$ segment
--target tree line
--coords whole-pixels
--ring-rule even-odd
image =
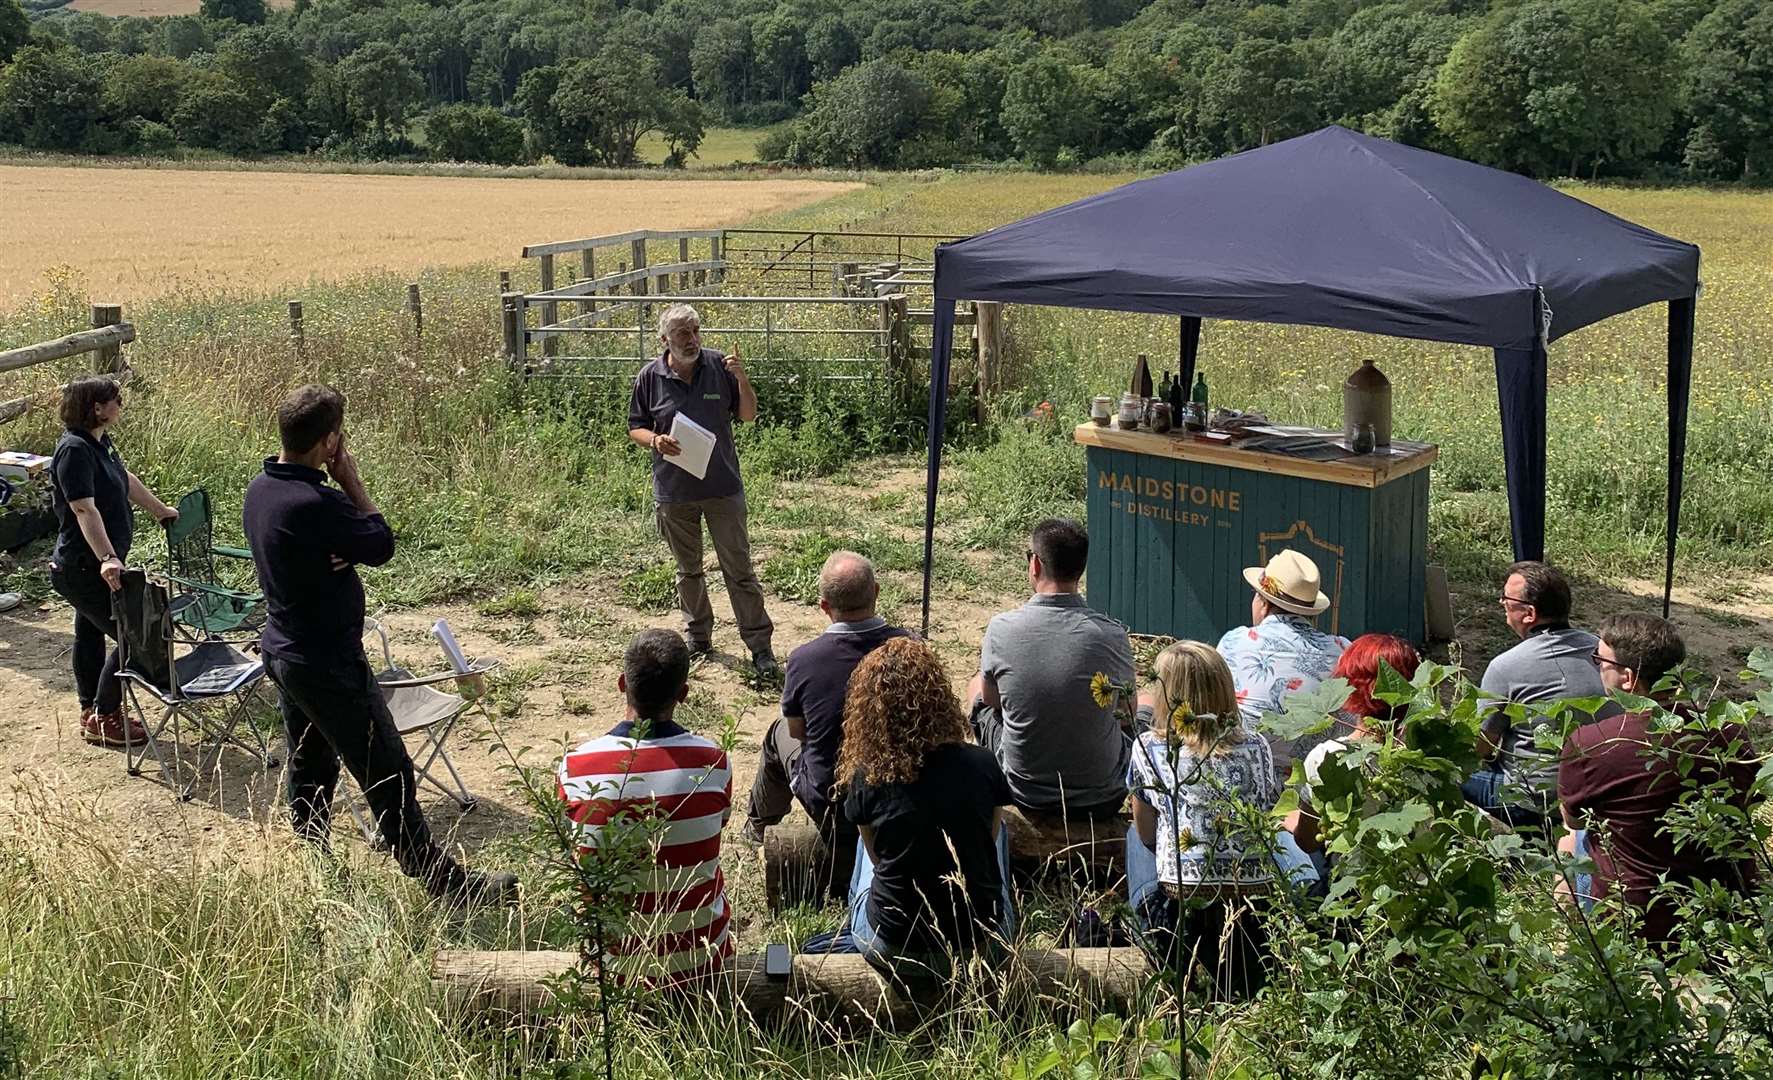
[[[1265,144],[1334,123],[1534,175],[1766,181],[1773,172],[1773,5],[1764,0],[1305,0],[1284,4],[1232,0],[962,0],[944,4],[891,0],[861,6],[818,0],[301,0],[275,10],[260,0],[204,0],[196,16],[115,18],[65,9],[66,0],[0,1],[0,143],[83,153],[171,153],[187,148],[242,155],[296,153],[337,157],[633,165],[646,135],[662,139],[669,165],[686,163],[709,125],[781,124],[759,143],[759,159],[808,166],[912,168],[979,162],[1167,168]]]

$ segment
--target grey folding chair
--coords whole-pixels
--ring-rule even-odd
[[[456,671],[446,654],[447,671],[420,677],[394,664],[387,632],[379,621],[365,619],[366,636],[373,633],[378,640],[385,665],[377,677],[397,730],[409,743],[417,737],[416,745],[410,745],[417,784],[430,786],[455,801],[464,813],[473,809],[478,799],[469,791],[447,752],[447,740],[464,714],[474,708],[484,712],[483,693],[477,690],[471,697],[462,692],[462,684],[482,684],[484,675],[499,666],[497,660],[473,660],[466,671]],[[356,822],[368,842],[375,845],[380,839],[356,794],[347,789],[347,798]],[[455,683],[454,692],[440,688],[446,683]],[[447,773],[448,782],[438,775],[439,768]]]
[[[150,578],[140,569],[126,569],[119,590],[113,594],[113,611],[119,630],[123,661],[119,673],[126,701],[146,734],[144,742],[125,744],[125,765],[129,775],[139,775],[146,758],[152,753],[167,783],[185,800],[190,799],[199,779],[218,770],[222,751],[230,744],[258,757],[267,770],[277,764],[262,733],[250,721],[250,711],[265,681],[264,663],[217,639],[182,639],[175,630],[172,598],[165,582]],[[194,772],[186,773],[183,744],[187,725],[198,738]],[[159,718],[150,721],[149,708],[158,709]]]

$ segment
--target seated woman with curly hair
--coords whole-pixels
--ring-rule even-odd
[[[1349,682],[1350,695],[1336,715],[1332,736],[1313,749],[1304,759],[1303,769],[1307,783],[1301,792],[1300,807],[1287,816],[1285,827],[1303,851],[1316,855],[1324,849],[1318,830],[1319,819],[1312,810],[1310,788],[1318,783],[1323,760],[1346,750],[1350,739],[1380,739],[1402,713],[1374,697],[1382,661],[1405,679],[1413,678],[1420,664],[1419,654],[1406,640],[1387,634],[1369,633],[1354,640],[1341,656],[1331,676]]]
[[[850,935],[858,951],[878,967],[896,968],[912,960],[943,972],[947,959],[1014,936],[1014,919],[1007,868],[1007,835],[1001,828],[1001,808],[1012,801],[1008,784],[993,754],[969,741],[969,726],[940,661],[925,643],[902,637],[882,644],[858,665],[849,683],[844,710],[844,737],[835,775],[846,817],[860,830],[860,842],[849,891]]]

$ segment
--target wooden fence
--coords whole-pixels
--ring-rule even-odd
[[[92,329],[76,332],[57,339],[0,352],[0,372],[17,370],[86,353],[94,353],[95,373],[127,376],[127,367],[122,359],[121,346],[136,340],[134,325],[122,320],[122,307],[112,304],[92,304],[91,309]],[[0,401],[0,423],[10,422],[30,411],[44,394]]]

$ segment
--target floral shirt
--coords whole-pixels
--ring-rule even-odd
[[[1130,771],[1133,797],[1157,810],[1156,853],[1159,881],[1173,885],[1235,884],[1269,882],[1273,864],[1260,838],[1236,827],[1232,809],[1239,800],[1268,811],[1279,797],[1269,745],[1261,737],[1249,736],[1209,758],[1201,758],[1183,744],[1167,744],[1161,733],[1142,732],[1133,750]]]
[[[1314,689],[1331,674],[1349,640],[1320,631],[1304,618],[1288,614],[1271,614],[1255,627],[1236,627],[1223,636],[1217,647],[1231,670],[1246,728],[1255,732],[1264,713],[1281,711],[1286,696],[1296,691]],[[1290,771],[1292,763],[1330,735],[1326,732],[1292,741],[1271,740],[1275,768],[1283,778]]]

